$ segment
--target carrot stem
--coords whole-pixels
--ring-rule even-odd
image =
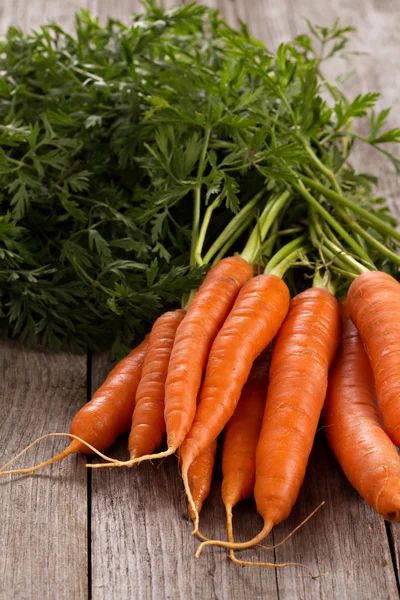
[[[221,193],[217,197],[207,209],[204,215],[200,231],[194,253],[194,257],[197,265],[203,265],[202,254],[203,247],[207,231],[211,218],[212,214],[219,204],[221,199]]]
[[[294,250],[298,250],[304,243],[306,239],[306,235],[302,235],[291,241],[282,247],[269,261],[266,267],[265,272],[270,272],[292,253]]]
[[[350,218],[347,222],[348,227],[358,234],[367,242],[374,248],[384,256],[396,264],[400,265],[400,256],[398,255],[392,250],[380,242],[360,225],[360,224]],[[346,214],[344,210],[336,207],[336,212],[344,219],[346,219]]]
[[[305,149],[308,154],[316,167],[321,173],[325,175],[327,179],[331,182],[333,188],[337,194],[342,195],[342,191],[340,186],[333,171],[325,166],[319,159],[310,146],[304,139],[300,134],[298,137],[302,142]]]
[[[325,270],[325,272],[322,277],[318,268],[314,275],[312,288],[322,288],[327,290],[335,296],[336,289],[336,285],[332,281],[332,279],[329,270]]]
[[[310,213],[310,224],[309,228],[311,241],[314,246],[321,251],[322,255],[330,261],[334,262],[347,273],[350,268],[351,274],[361,274],[375,269],[375,267],[367,268],[359,262],[342,248],[334,235],[325,223],[325,230],[318,221],[318,217],[315,210],[311,208]]]
[[[242,224],[249,216],[254,214],[254,210],[259,202],[265,194],[265,190],[261,190],[234,216],[209,249],[203,259],[203,264],[209,264],[214,257],[231,238],[232,236]]]
[[[227,241],[215,257],[212,264],[215,264],[225,256],[228,251],[231,247],[236,241],[251,224],[255,216],[254,214],[250,214],[237,229]]]
[[[365,261],[369,265],[374,268],[374,266],[370,258],[366,252],[330,213],[311,195],[304,185],[302,181],[293,184],[294,187],[324,219],[348,244],[359,258]]]
[[[206,156],[211,133],[211,128],[209,125],[205,130],[204,140],[201,154],[198,167],[197,176],[198,182],[194,190],[194,203],[193,218],[192,233],[191,252],[190,263],[191,267],[196,267],[196,259],[195,255],[199,234],[200,218],[201,196],[201,188],[202,186],[201,181],[206,165]]]
[[[298,233],[302,231],[302,227],[292,227],[285,230],[279,230],[279,226],[276,221],[273,227],[274,232],[268,236],[261,246],[260,252],[261,256],[267,258],[271,258],[272,251],[275,243],[278,238],[282,236],[287,235]]]
[[[353,211],[361,216],[376,229],[376,231],[386,234],[395,239],[400,241],[400,232],[395,229],[353,201],[324,186],[321,182],[315,180],[304,175],[301,175],[301,180],[311,188],[321,193],[327,200],[331,200],[334,203],[338,203],[349,208]]]
[[[260,250],[261,245],[265,239],[268,233],[276,219],[279,213],[289,200],[290,196],[290,192],[286,190],[275,199],[268,203],[264,211],[250,236],[248,241],[241,255],[241,257],[248,261],[251,265],[255,260]]]

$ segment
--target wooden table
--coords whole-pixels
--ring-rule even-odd
[[[400,525],[385,524],[360,498],[341,473],[324,440],[323,432],[319,432],[299,500],[289,520],[276,528],[270,538],[271,543],[279,541],[324,499],[327,505],[286,544],[270,553],[259,549],[245,553],[250,560],[263,557],[275,562],[296,561],[307,564],[314,573],[327,572],[326,576],[313,581],[301,568],[274,569],[233,566],[223,550],[206,551],[198,561],[193,557],[197,542],[193,539],[177,465],[173,456],[159,465],[144,465],[128,471],[104,470],[91,473],[85,469],[85,457],[72,457],[35,475],[0,479],[0,600],[151,600],[223,600],[294,599],[381,600],[399,598],[399,561]],[[253,33],[272,47],[306,29],[303,16],[315,23],[330,25],[338,15],[344,24],[356,25],[355,49],[370,52],[370,57],[355,55],[330,66],[330,77],[357,67],[357,73],[347,86],[350,94],[375,90],[382,91],[382,106],[393,105],[391,126],[400,124],[400,3],[396,0],[334,0],[327,3],[317,0],[213,0],[230,22],[235,23],[238,17],[248,22]],[[11,342],[0,345],[0,463],[4,462],[37,436],[52,431],[67,431],[72,416],[102,382],[108,369],[106,358],[34,352]],[[126,20],[139,4],[133,0],[0,0],[0,34],[12,23],[28,29],[53,18],[71,30],[74,11],[83,5],[104,20],[107,14]],[[390,165],[364,150],[357,155],[357,167],[372,170],[381,176],[381,191],[389,197],[393,211],[400,217],[399,184]],[[220,478],[218,474],[202,517],[202,531],[215,537],[224,537],[224,514],[220,499]],[[257,532],[262,524],[252,501],[245,502],[235,513],[237,539],[245,539]],[[20,463],[21,467],[38,463],[65,446],[62,440],[50,440],[35,446]],[[116,456],[126,456],[126,439],[112,449]]]

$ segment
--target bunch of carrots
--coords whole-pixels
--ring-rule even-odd
[[[324,424],[328,442],[350,482],[379,515],[390,521],[400,520],[400,460],[395,445],[400,446],[400,284],[391,275],[376,269],[367,253],[365,241],[354,235],[350,250],[346,249],[347,235],[340,230],[333,216],[310,202],[307,224],[282,230],[283,216],[295,197],[292,190],[284,189],[268,198],[256,197],[252,206],[259,205],[258,217],[241,254],[223,257],[249,216],[248,204],[237,214],[203,257],[205,234],[213,212],[210,206],[193,240],[193,264],[207,265],[208,272],[198,290],[183,301],[183,307],[159,316],[147,337],[113,369],[93,397],[74,417],[68,435],[72,442],[62,453],[30,469],[7,470],[11,460],[0,470],[0,474],[31,473],[77,452],[95,453],[105,460],[88,468],[131,467],[143,461],[177,454],[195,532],[202,540],[197,556],[205,545],[218,545],[227,548],[231,559],[239,564],[268,565],[239,560],[233,551],[256,546],[290,513],[301,488],[320,417]],[[205,538],[199,531],[199,514],[210,489],[218,438],[224,432],[222,462],[222,499],[226,508],[227,541]],[[232,511],[237,503],[253,494],[265,526],[248,542],[236,543],[233,536]],[[119,461],[104,454],[120,434],[129,431],[129,460]],[[399,240],[398,232],[371,213],[368,224]],[[293,271],[304,281],[303,291],[293,293]],[[166,433],[167,450],[156,452]],[[302,199],[308,199],[305,185],[300,189]],[[286,239],[283,244],[271,251],[279,239]],[[312,288],[306,285],[312,276]],[[351,281],[350,288],[342,282]]]

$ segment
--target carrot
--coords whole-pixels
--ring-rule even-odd
[[[247,498],[253,493],[255,480],[256,447],[258,442],[267,395],[270,348],[268,347],[255,361],[251,370],[249,378],[243,388],[240,399],[233,415],[225,427],[222,460],[222,471],[223,475],[222,490],[222,499],[226,509],[228,540],[233,542],[232,517],[232,509],[238,502]]]
[[[189,485],[192,495],[194,504],[196,509],[196,513],[192,509],[191,504],[188,505],[188,510],[193,521],[197,517],[195,515],[200,513],[204,502],[209,494],[217,449],[217,440],[214,440],[211,444],[191,465],[188,474]]]
[[[65,435],[72,437],[70,445],[62,452],[56,456],[34,467],[9,471],[0,470],[0,475],[12,473],[31,473],[75,453],[82,452],[88,454],[97,453],[111,446],[119,435],[129,430],[132,419],[136,392],[140,379],[143,363],[149,342],[148,335],[143,342],[114,367],[100,388],[96,391],[91,400],[80,409],[71,422],[70,434],[48,434],[38,439],[17,456],[20,456],[35,443],[46,437]],[[15,456],[3,469],[17,458]]]
[[[209,272],[193,299],[182,322],[178,328],[171,355],[165,387],[165,418],[168,448],[165,452],[144,455],[133,460],[91,465],[87,466],[94,468],[117,466],[130,466],[141,461],[165,457],[175,453],[182,443],[191,426],[196,411],[197,397],[210,348],[232,307],[239,292],[243,286],[253,275],[252,267],[248,262],[238,256],[221,259]],[[212,440],[204,446],[203,451],[211,444]]]
[[[350,316],[358,330],[371,363],[375,381],[379,407],[387,433],[395,445],[400,446],[400,295],[400,284],[388,274],[376,271],[372,271],[358,276],[351,284],[348,294],[348,307]]]
[[[135,408],[132,419],[132,425],[128,445],[131,459],[153,452],[161,444],[165,431],[164,410],[165,382],[172,349],[177,329],[185,315],[185,311],[181,309],[165,313],[156,320],[151,330],[148,349],[144,360],[141,377],[137,390]]]
[[[280,277],[265,274],[254,277],[243,286],[231,311],[215,340],[210,352],[204,381],[200,395],[198,408],[192,427],[181,448],[182,474],[186,492],[193,511],[195,507],[191,498],[188,482],[188,471],[192,463],[217,437],[233,413],[254,361],[276,335],[287,313],[289,305],[289,290]],[[195,522],[194,534],[198,532],[198,517]]]
[[[394,445],[383,428],[377,408],[373,373],[359,333],[350,318],[347,303],[341,305],[343,328],[341,344],[329,376],[329,386],[324,411],[325,432],[330,446],[346,476],[363,498],[385,519],[392,521],[400,521],[400,458]]]
[[[201,544],[197,552],[197,557],[205,544],[214,544],[233,549],[245,549],[260,543],[273,527],[288,517],[295,502],[304,478],[307,463],[315,435],[327,388],[329,367],[334,357],[339,340],[340,328],[340,317],[337,300],[330,292],[322,288],[311,288],[297,295],[291,302],[289,313],[277,337],[272,355],[266,404],[261,431],[256,453],[256,479],[254,493],[258,511],[265,521],[262,531],[250,541],[242,543],[223,542],[215,540]]]

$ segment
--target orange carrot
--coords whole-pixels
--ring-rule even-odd
[[[358,330],[371,363],[374,376],[379,406],[387,433],[396,446],[400,446],[400,304],[400,284],[388,274],[376,271],[372,271],[358,276],[351,284],[348,294],[348,305],[350,317]]]
[[[277,276],[264,274],[253,278],[244,285],[230,313],[215,340],[210,352],[204,381],[200,395],[198,408],[192,427],[181,448],[182,476],[188,498],[194,512],[195,507],[192,501],[188,484],[188,471],[191,464],[217,437],[233,413],[254,361],[276,335],[287,313],[289,305],[289,292],[285,283]],[[198,519],[196,519],[194,533],[198,532]]]
[[[135,409],[133,413],[131,430],[128,445],[131,459],[153,452],[161,444],[165,431],[164,410],[165,382],[172,349],[177,329],[185,315],[185,311],[181,309],[171,312],[166,312],[156,320],[151,330],[148,349],[144,360],[140,382],[137,389]]]
[[[266,405],[256,455],[256,479],[254,493],[258,511],[264,520],[264,527],[258,535],[248,542],[236,543],[217,541],[206,542],[200,545],[197,556],[205,544],[214,544],[234,549],[248,548],[260,543],[273,527],[288,517],[295,502],[304,478],[307,463],[314,439],[327,388],[329,367],[334,357],[339,340],[340,330],[340,316],[337,301],[331,293],[322,288],[313,288],[301,293],[292,300],[288,316],[278,334],[272,356]]]
[[[132,420],[136,392],[140,379],[143,363],[149,342],[148,335],[143,342],[113,368],[105,381],[95,393],[90,401],[81,408],[71,422],[70,433],[73,439],[68,447],[58,455],[32,468],[9,471],[0,470],[0,475],[12,473],[31,473],[75,453],[82,452],[89,454],[104,450],[111,446],[119,435],[129,430]],[[56,434],[46,434],[34,442],[50,437]],[[6,466],[15,460],[15,456]],[[57,434],[58,436],[69,434]]]
[[[222,260],[211,270],[189,308],[186,318],[177,333],[176,340],[173,350],[166,385],[166,409],[165,413],[168,437],[168,445],[176,450],[182,443],[192,424],[196,410],[197,398],[211,346],[225,321],[241,289],[253,275],[252,266],[240,257],[231,257]],[[210,444],[205,445],[204,450],[214,441],[210,439]]]
[[[256,452],[267,395],[270,348],[268,347],[255,361],[251,370],[249,378],[243,388],[240,399],[233,415],[225,427],[222,460],[222,471],[223,475],[222,490],[222,499],[226,509],[227,520],[228,540],[233,542],[232,517],[232,509],[239,502],[249,497],[254,492],[255,474]]]
[[[376,403],[376,396],[373,373],[358,332],[350,318],[346,301],[341,306],[343,329],[341,344],[330,373],[328,391],[324,411],[325,432],[330,446],[346,476],[364,499],[385,519],[392,521],[400,521],[400,458],[395,447],[382,426]]]
[[[189,486],[192,494],[194,504],[198,515],[200,513],[204,502],[209,494],[217,449],[217,440],[214,440],[211,444],[192,464],[189,470],[188,475]],[[189,504],[188,509],[192,520],[195,520],[196,515]]]
[[[239,292],[243,286],[253,275],[252,266],[241,257],[230,257],[221,260],[210,270],[187,310],[187,314],[177,330],[170,360],[165,388],[165,418],[168,449],[164,452],[149,454],[127,461],[88,465],[93,468],[120,466],[130,466],[141,461],[165,457],[175,453],[181,445],[190,428],[196,411],[197,397],[210,348],[232,307]],[[217,436],[202,448],[205,450]]]

